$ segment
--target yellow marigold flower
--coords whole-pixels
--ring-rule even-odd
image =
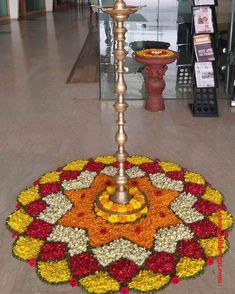
[[[88,162],[87,160],[75,160],[77,161],[73,161],[67,164],[63,169],[63,170],[74,171],[81,171]]]
[[[129,190],[129,194],[133,195],[134,194],[139,191],[137,187],[131,187]]]
[[[160,162],[159,164],[162,168],[165,171],[163,172],[176,171],[181,171],[181,167],[177,164],[169,162]]]
[[[139,212],[142,214],[146,214],[148,212],[148,208],[146,206],[144,209]]]
[[[136,221],[137,217],[136,214],[130,214],[132,215],[127,215],[127,220],[128,222],[132,222]]]
[[[200,175],[196,173],[190,172],[186,172],[185,177],[185,181],[188,182],[192,182],[197,184],[204,185],[205,183],[205,179]]]
[[[140,56],[155,58],[164,58],[173,56],[175,53],[172,51],[167,49],[163,49],[149,48],[151,49],[147,49],[136,51],[136,54]]]
[[[186,257],[184,257],[180,259],[181,260],[177,263],[176,270],[176,275],[181,278],[189,278],[194,276],[200,272],[202,271],[205,266],[205,261],[202,259],[193,259]]]
[[[97,215],[102,217],[103,216],[103,212],[99,209],[98,208]]]
[[[140,273],[132,279],[132,280],[128,285],[128,286],[130,289],[134,289],[138,291],[142,291],[144,292],[157,290],[161,288],[167,284],[170,280],[170,278],[167,274],[167,276],[161,274],[155,273],[151,272],[153,271],[144,270],[142,271],[140,271]]]
[[[222,225],[221,229],[223,230],[227,230],[228,229],[232,226],[233,222],[233,218],[230,213],[226,212],[228,211],[221,210],[214,213],[209,217],[210,221],[214,222],[218,227],[219,225],[219,219],[221,216]]]
[[[109,215],[108,221],[111,223],[115,223],[119,222],[119,219],[117,215],[111,215],[110,217]]]
[[[60,181],[60,173],[58,172],[52,172],[48,173],[44,175],[40,178],[40,182],[41,184],[52,183]]]
[[[44,241],[37,239],[36,239],[29,237],[20,236],[13,248],[13,252],[15,256],[24,260],[29,260],[35,258],[37,258],[42,246],[44,243]]]
[[[87,277],[83,278],[79,281],[82,286],[86,288],[86,290],[90,293],[102,294],[103,293],[115,291],[119,291],[120,287],[119,283],[111,277],[106,273],[102,272],[97,272],[93,275],[91,275]]]
[[[105,202],[103,206],[105,207],[103,208],[110,209],[112,207],[113,203],[114,202],[109,201],[106,203]]]
[[[127,208],[125,205],[120,205],[118,209],[118,212],[122,213],[127,212],[128,209]]]
[[[95,161],[95,162],[99,162],[103,163],[107,165],[111,164],[117,161],[115,157],[113,156],[100,156],[96,158]]]
[[[215,237],[216,238],[204,239],[199,240],[199,241],[205,252],[205,255],[208,257],[213,257],[217,256],[222,253],[223,254],[228,248],[228,243],[224,236],[221,236],[221,238]]]
[[[33,218],[22,208],[20,208],[20,209],[12,213],[9,217],[7,221],[7,223],[10,227],[12,229],[16,232],[21,233],[23,233],[31,222],[33,221]]]
[[[107,190],[109,194],[113,194],[116,190],[116,188],[111,186],[109,186],[105,189]]]
[[[222,194],[218,191],[209,187],[207,187],[205,192],[203,196],[202,195],[202,199],[204,199],[212,202],[216,204],[221,204],[223,200],[223,198]]]
[[[38,265],[38,271],[41,277],[46,281],[51,283],[55,283],[66,282],[70,280],[71,279],[71,275],[68,264],[66,260],[59,260],[61,261],[43,262],[39,262]]]
[[[39,199],[40,197],[39,192],[39,188],[37,186],[33,186],[21,192],[18,196],[18,201],[24,205],[27,205],[32,202]]]
[[[134,209],[137,209],[141,207],[141,203],[134,198],[132,198],[129,203],[133,206]]]
[[[139,165],[145,163],[153,162],[154,161],[145,156],[130,156],[132,157],[127,157],[127,161],[129,161],[131,163],[135,165]]]

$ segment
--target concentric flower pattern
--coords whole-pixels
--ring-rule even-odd
[[[133,196],[132,201],[126,205],[118,205],[109,200],[109,196],[117,189],[113,177],[117,174],[118,164],[114,156],[100,156],[94,159],[73,161],[55,171],[47,173],[34,182],[34,185],[19,194],[16,209],[7,219],[7,226],[13,233],[15,240],[12,251],[15,257],[28,262],[31,267],[35,267],[40,278],[51,284],[69,283],[73,287],[81,286],[89,293],[95,293],[99,294],[119,291],[123,294],[128,293],[128,289],[143,292],[156,291],[164,287],[169,283],[177,284],[179,280],[194,277],[202,272],[212,259],[226,252],[228,248],[227,231],[233,226],[233,218],[223,203],[224,198],[220,192],[210,186],[200,174],[183,169],[177,164],[158,160],[154,161],[145,156],[129,156],[124,166],[129,179],[127,187]],[[147,203],[145,210],[134,215],[120,216],[100,213],[95,204],[97,197],[107,208],[119,212],[132,211],[142,205],[144,198]]]

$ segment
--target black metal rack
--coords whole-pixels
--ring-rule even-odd
[[[218,33],[216,12],[215,8],[218,4],[216,0],[215,0],[213,5],[211,4],[196,5],[194,0],[192,7],[192,17],[193,21],[192,28],[192,40],[195,35],[199,35],[196,32],[195,27],[194,16],[193,11],[194,13],[194,8],[203,7],[208,7],[212,10],[212,15],[213,33],[204,33],[210,35],[212,48],[213,48],[213,52],[215,57],[215,61],[207,61],[212,64],[214,79],[214,87],[199,87],[196,80],[195,73],[195,63],[201,61],[196,61],[195,49],[193,45],[192,52],[193,74],[193,83],[194,87],[193,94],[193,103],[189,105],[192,111],[193,116],[200,117],[217,117],[218,115],[217,91],[218,85],[218,66],[217,62],[218,58],[218,46],[217,37]],[[200,35],[203,35],[201,32]]]

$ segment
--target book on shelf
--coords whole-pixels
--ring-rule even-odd
[[[195,68],[194,66],[195,72],[196,82],[197,88],[208,88],[215,87],[215,83],[214,72],[213,63],[211,62],[195,62]]]
[[[215,60],[214,51],[212,46],[211,37],[209,34],[204,34],[200,35],[196,35],[193,37],[195,54],[196,56],[196,60],[201,62],[206,61],[213,61]]]
[[[215,3],[216,5],[215,0],[194,0],[194,5],[196,6],[211,5],[215,5]]]
[[[214,33],[214,30],[212,16],[212,10],[210,7],[204,6],[200,6],[202,7],[194,7],[193,10],[194,25],[196,34],[210,33]]]
[[[235,81],[234,79],[234,84],[233,93],[231,101],[231,106],[233,106],[234,108],[235,104]]]

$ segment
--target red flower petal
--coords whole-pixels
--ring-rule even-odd
[[[40,191],[42,196],[46,196],[53,193],[57,193],[60,192],[61,188],[60,183],[58,182],[54,183],[52,183],[42,184],[40,187]]]
[[[146,268],[155,272],[169,275],[170,274],[174,272],[176,263],[176,258],[174,255],[164,252],[157,252],[159,253],[154,253],[148,257],[147,261],[146,262]]]
[[[171,280],[174,285],[178,284],[179,282],[180,284],[180,280],[179,277],[175,276],[177,277],[173,277],[172,280]]]
[[[70,261],[70,265],[74,276],[86,276],[91,274],[95,272],[100,269],[100,265],[99,264],[94,258],[91,253],[87,252],[81,254],[80,255],[71,257]]]
[[[53,259],[61,259],[65,257],[67,250],[67,246],[65,243],[57,242],[53,242],[51,243],[45,243],[42,248],[42,250],[40,254],[40,259],[44,261],[50,260]]]
[[[104,235],[108,233],[108,231],[104,228],[103,227],[100,231],[100,234]]]
[[[105,185],[108,186],[112,186],[113,184],[113,182],[109,180],[105,182]]]
[[[16,209],[20,209],[21,207],[20,203],[17,203],[16,205]]]
[[[39,180],[35,180],[33,183],[34,186],[38,186],[39,184]]]
[[[225,210],[227,210],[227,206],[224,204],[223,203],[222,208]]]
[[[105,166],[106,165],[100,162],[91,162],[93,161],[89,162],[88,163],[85,167],[85,170],[92,172],[96,172],[99,173]]]
[[[60,176],[61,181],[66,181],[78,179],[76,178],[79,176],[80,172],[78,171],[69,171],[65,170],[64,172],[63,170]]]
[[[159,212],[159,216],[162,218],[164,218],[166,216],[164,212]]]
[[[132,180],[134,181],[131,181],[130,185],[134,187],[138,185],[138,182],[136,180]]]
[[[228,231],[224,231],[223,234],[225,238],[228,238],[229,234],[229,232]]]
[[[167,172],[166,175],[167,177],[173,180],[183,180],[184,178],[185,173],[182,171],[169,171],[171,172]]]
[[[195,258],[203,258],[203,250],[200,245],[200,244],[195,241],[191,240],[184,240],[180,242],[178,248],[180,255],[184,257]]]
[[[120,294],[128,294],[129,292],[129,291],[128,287],[121,287],[120,292]]]
[[[162,196],[162,191],[156,191],[155,194],[157,197],[160,196]]]
[[[86,197],[86,194],[82,193],[84,194],[81,194],[80,198],[83,199],[87,198]]]
[[[212,257],[208,257],[206,262],[208,266],[210,266],[214,264],[214,259]]]
[[[204,199],[201,199],[199,200],[195,203],[193,207],[199,212],[206,216],[208,216],[210,215],[219,209],[219,205],[216,204]]]
[[[77,217],[82,218],[80,217],[84,217],[85,213],[79,213],[78,212]]]
[[[36,259],[30,259],[28,262],[29,266],[31,267],[35,267],[37,262]]]
[[[30,215],[32,216],[36,216],[40,214],[41,212],[45,210],[47,206],[46,202],[40,199],[38,200],[37,200],[31,203],[27,206],[27,210]]]
[[[13,234],[11,235],[13,239],[19,238],[18,237],[20,234],[16,232],[13,232],[15,233],[11,233]]]
[[[185,188],[184,189],[186,193],[189,193],[193,195],[198,196],[202,194],[204,192],[205,188],[204,186],[199,184],[189,182],[185,184]]]
[[[70,280],[70,284],[72,288],[77,287],[78,286],[78,282],[76,278],[74,277]]]
[[[135,231],[136,234],[140,234],[142,231],[141,227],[137,227],[136,226]]]
[[[162,168],[157,164],[159,163],[153,162],[149,163],[144,163],[140,165],[140,168],[147,173],[153,174],[155,173],[159,173],[163,172]]]
[[[138,272],[139,268],[135,263],[127,259],[120,259],[110,266],[109,266],[107,270],[109,274],[113,275],[117,281],[126,283],[130,281],[134,275]]]
[[[50,233],[51,233],[53,229],[53,225],[52,225],[41,220],[38,220],[36,219],[29,225],[26,231],[26,234],[31,237],[36,238],[42,239],[43,240],[47,238]]]
[[[190,224],[189,225],[190,229],[192,230],[197,237],[201,239],[201,238],[205,238],[216,237],[218,234],[218,228],[214,223],[209,220],[203,220],[196,223]]]

